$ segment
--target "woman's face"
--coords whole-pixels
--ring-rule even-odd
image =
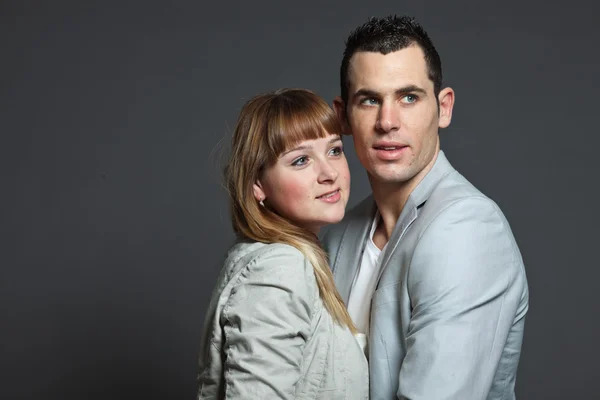
[[[264,200],[265,205],[271,208],[280,215],[301,226],[310,230],[316,234],[323,225],[339,222],[343,217],[349,196],[350,182],[350,175],[340,135],[330,134],[323,138],[303,141],[292,148],[284,152],[273,166],[265,169],[260,179],[254,185],[254,196],[258,201]]]

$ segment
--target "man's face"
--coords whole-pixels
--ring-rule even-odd
[[[340,100],[336,101],[336,110],[352,134],[357,155],[368,174],[372,184],[383,183],[406,183],[412,180],[419,180],[429,171],[435,160],[439,147],[438,128],[447,126],[450,122],[453,100],[453,89],[446,88],[439,94],[440,106],[439,112],[432,80],[428,77],[426,63],[423,52],[419,46],[412,46],[385,55],[374,52],[357,52],[351,57],[348,73],[348,101],[345,115],[341,115]],[[446,99],[450,90],[450,101]]]

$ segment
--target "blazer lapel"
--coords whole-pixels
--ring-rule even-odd
[[[368,233],[376,207],[372,196],[368,196],[359,207],[357,213],[350,219],[345,228],[334,264],[332,267],[334,278],[337,288],[344,302],[347,306],[352,284],[360,264]]]
[[[426,202],[433,190],[445,176],[454,171],[454,169],[450,164],[442,151],[440,149],[433,167],[429,172],[417,186],[410,195],[405,205],[393,231],[383,256],[382,264],[379,273],[377,285],[392,256],[402,239],[406,231],[418,215],[418,208]]]
[[[403,210],[385,249],[383,256],[382,264],[377,279],[377,285],[385,269],[402,238],[407,229],[417,217],[417,208],[409,198]]]

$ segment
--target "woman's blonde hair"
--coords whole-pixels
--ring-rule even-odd
[[[356,333],[354,325],[336,288],[326,255],[315,234],[279,215],[268,207],[261,206],[254,197],[253,184],[259,180],[264,169],[274,165],[282,153],[301,141],[323,138],[330,134],[341,134],[341,126],[333,111],[324,100],[312,92],[304,89],[283,89],[256,96],[247,102],[242,109],[234,132],[230,159],[225,169],[225,177],[226,187],[230,195],[230,205],[233,229],[239,236],[265,243],[282,243],[290,245],[300,250],[312,264],[320,295],[325,307],[336,322]]]

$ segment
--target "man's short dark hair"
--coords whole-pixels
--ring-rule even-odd
[[[345,49],[340,69],[341,98],[347,108],[348,94],[348,68],[351,57],[357,52],[377,52],[385,55],[408,47],[416,44],[422,49],[427,66],[429,79],[433,82],[436,99],[441,89],[442,81],[442,69],[440,57],[427,33],[423,28],[414,18],[406,16],[394,16],[384,17],[372,17],[365,23],[354,30],[349,36],[346,41]]]

